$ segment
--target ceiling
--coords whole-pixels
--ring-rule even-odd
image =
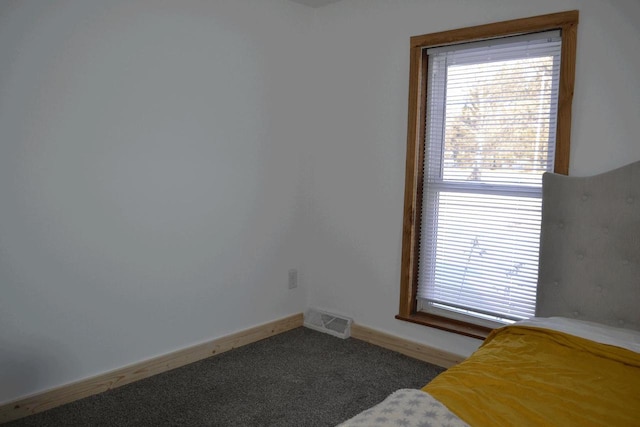
[[[290,0],[295,2],[313,7],[319,7],[332,3],[339,1],[340,0]]]

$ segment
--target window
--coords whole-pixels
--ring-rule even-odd
[[[567,174],[576,35],[578,12],[572,11],[420,36],[412,37],[410,87],[400,312],[397,318],[483,338],[492,327],[533,316],[535,309],[541,207],[541,175],[548,170]]]

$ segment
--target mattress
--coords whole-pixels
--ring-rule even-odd
[[[403,389],[396,392],[379,404],[343,423],[342,427],[363,426],[398,426],[415,427],[477,426],[640,426],[640,332],[563,318],[534,318],[493,331],[478,350],[468,359],[438,376],[420,391]]]

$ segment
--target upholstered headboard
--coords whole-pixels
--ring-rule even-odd
[[[547,173],[543,178],[543,204],[537,308],[537,316],[559,316],[577,318],[631,329],[640,330],[640,161],[609,172],[589,177],[571,177]]]

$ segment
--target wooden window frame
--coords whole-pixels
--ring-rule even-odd
[[[407,144],[401,274],[400,305],[398,319],[428,326],[476,338],[484,339],[492,329],[475,324],[418,311],[417,306],[417,291],[419,235],[421,217],[423,186],[423,170],[425,150],[427,65],[429,60],[425,48],[543,31],[560,29],[562,36],[560,74],[556,136],[556,151],[554,167],[554,173],[568,174],[569,164],[572,103],[574,88],[577,29],[579,14],[577,10],[569,11],[464,28],[411,37],[410,44],[410,67]]]

